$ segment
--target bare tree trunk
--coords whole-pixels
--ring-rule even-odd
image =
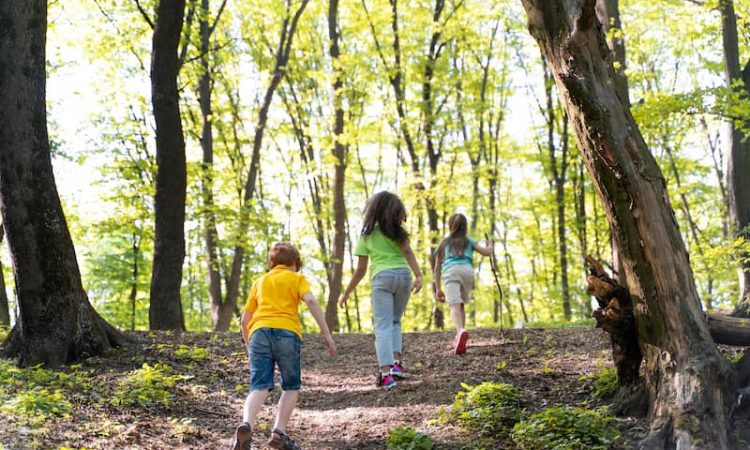
[[[0,264],[0,327],[10,327],[10,316],[9,303],[6,290],[6,285],[4,277],[2,264]],[[4,238],[5,233],[3,227],[0,226],[0,245]]]
[[[4,0],[0,5],[1,28],[0,33],[0,204],[13,265],[19,304],[19,317],[7,341],[4,356],[17,358],[21,366],[40,364],[55,366],[75,361],[85,356],[100,355],[113,346],[124,345],[125,338],[98,315],[90,304],[82,285],[74,248],[60,202],[51,164],[45,101],[46,87],[46,56],[47,2],[43,0]]]
[[[181,297],[182,267],[185,255],[184,223],[187,180],[185,146],[179,106],[177,79],[180,67],[178,52],[185,10],[185,0],[161,0],[158,5],[154,27],[151,67],[151,91],[156,129],[156,160],[158,168],[156,176],[154,250],[150,297],[149,319],[150,329],[185,330]]]
[[[331,271],[329,297],[326,306],[326,322],[331,330],[339,330],[337,307],[338,298],[341,294],[345,243],[346,236],[345,231],[346,211],[344,191],[345,185],[345,175],[347,164],[347,146],[343,143],[344,123],[343,94],[343,73],[340,66],[340,38],[338,22],[338,0],[329,0],[328,23],[330,45],[329,49],[334,73],[333,85],[334,129],[333,155],[335,160],[333,191],[334,235],[331,257]]]
[[[138,289],[139,260],[140,254],[140,247],[141,239],[137,232],[133,232],[132,239],[132,249],[133,259],[131,265],[131,291],[129,296],[131,311],[131,318],[130,329],[135,331],[136,323],[136,304]]]
[[[633,296],[639,342],[645,358],[645,381],[649,397],[650,434],[641,443],[642,448],[728,448],[727,422],[732,410],[735,382],[735,374],[728,362],[721,356],[711,338],[701,307],[685,247],[676,224],[663,177],[626,105],[620,99],[613,83],[614,69],[607,58],[609,51],[595,15],[595,1],[523,0],[530,31],[539,44],[553,71],[560,94],[574,128],[588,170],[606,213],[617,242],[622,250],[629,290]]]
[[[217,248],[218,234],[214,206],[213,185],[214,146],[212,116],[213,118],[212,105],[213,83],[211,60],[211,36],[221,13],[216,18],[213,25],[209,22],[211,18],[210,0],[201,0],[199,19],[200,42],[199,47],[201,72],[198,84],[199,102],[202,124],[200,144],[202,149],[202,183],[201,187],[204,212],[204,233],[205,251],[212,324],[215,331],[228,331],[230,326],[235,307],[234,303],[224,301],[221,284],[222,280]]]
[[[243,201],[240,212],[239,242],[245,242],[244,231],[251,215],[250,203],[255,195],[257,178],[259,173],[260,153],[269,111],[274,94],[284,76],[291,52],[294,37],[299,19],[310,0],[303,0],[293,14],[291,10],[292,0],[286,0],[286,15],[281,28],[278,46],[276,51],[274,68],[272,72],[272,76],[263,98],[258,114],[254,136],[252,153],[250,166],[242,197]],[[225,302],[235,306],[239,295],[245,247],[239,243],[235,248],[229,275],[226,281],[227,290]]]
[[[750,243],[750,177],[746,174],[750,173],[750,142],[741,130],[733,121],[726,122],[725,143],[728,155],[727,180],[727,189],[730,221],[735,234],[746,244]],[[741,72],[740,68],[736,17],[732,0],[720,0],[725,73],[726,85],[731,88],[736,83],[743,83],[741,94],[745,97],[750,96],[750,60]],[[750,252],[741,251],[739,255],[740,297],[732,315],[744,317],[750,317]]]

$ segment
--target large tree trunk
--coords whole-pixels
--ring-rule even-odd
[[[5,349],[5,356],[17,357],[20,365],[46,364],[54,366],[74,361],[84,356],[103,354],[108,348],[124,344],[124,337],[100,317],[90,304],[82,285],[74,248],[58,196],[51,163],[45,108],[46,71],[45,48],[46,43],[47,5],[46,0],[5,0],[0,3],[0,145],[0,205],[12,260],[20,313]]]
[[[727,186],[729,213],[731,223],[735,233],[746,243],[750,243],[750,179],[747,175],[750,171],[750,143],[738,125],[731,121],[727,121],[724,136],[728,163],[727,172]],[[745,66],[744,70],[740,70],[736,17],[732,0],[721,0],[722,28],[725,74],[727,86],[732,87],[734,83],[743,82],[742,95],[746,97],[750,96],[750,62]],[[750,317],[750,252],[739,252],[740,296],[733,315],[744,317]]]
[[[596,13],[604,33],[607,37],[607,42],[610,49],[613,63],[615,88],[618,96],[624,105],[630,107],[628,81],[625,73],[626,67],[625,47],[619,11],[619,0],[596,0]],[[612,264],[615,280],[622,285],[626,286],[622,257],[622,252],[618,247],[613,233],[610,240],[612,255]]]
[[[177,78],[180,66],[178,52],[186,0],[160,0],[157,8],[153,39],[151,66],[151,89],[156,129],[156,160],[158,168],[156,178],[154,253],[150,295],[149,322],[152,330],[164,329],[185,330],[180,289],[182,278],[182,267],[185,255],[185,241],[184,232],[186,189],[186,167],[185,146],[180,114]]]
[[[735,374],[728,362],[721,356],[711,338],[701,307],[684,243],[679,233],[662,174],[648,149],[628,108],[620,99],[614,86],[614,73],[606,42],[595,14],[595,0],[523,0],[530,32],[538,42],[553,71],[560,94],[574,127],[585,162],[618,244],[621,249],[629,289],[633,298],[639,342],[645,358],[644,371],[649,400],[650,433],[642,443],[642,448],[727,448],[727,420],[732,409],[735,380]]]
[[[331,254],[331,267],[330,288],[326,308],[326,322],[331,330],[339,330],[337,307],[338,298],[341,293],[345,243],[345,226],[346,218],[344,188],[347,159],[347,148],[342,141],[344,129],[343,86],[343,73],[340,66],[340,38],[338,22],[338,0],[329,0],[328,23],[330,46],[329,50],[334,70],[333,89],[334,119],[334,142],[333,155],[335,159],[333,190],[334,235],[333,248]]]

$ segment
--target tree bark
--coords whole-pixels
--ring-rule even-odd
[[[612,60],[614,71],[613,77],[617,94],[623,104],[629,107],[629,90],[627,78],[625,73],[626,67],[625,48],[619,11],[619,0],[596,0],[596,13],[604,33],[607,37],[607,43],[611,51],[609,56]],[[612,257],[613,277],[621,286],[626,286],[622,257],[622,252],[617,246],[613,233],[610,239]]]
[[[40,364],[55,366],[75,361],[82,357],[102,354],[113,346],[123,345],[126,339],[98,315],[90,304],[82,285],[74,248],[60,202],[52,170],[45,104],[46,80],[46,54],[47,4],[45,0],[6,0],[0,3],[0,133],[0,205],[12,260],[19,304],[19,317],[8,339],[4,356],[16,357],[20,366]]]
[[[618,245],[623,251],[623,260],[629,289],[633,298],[640,348],[645,357],[644,372],[649,401],[650,433],[641,443],[641,448],[728,448],[727,423],[732,409],[736,376],[731,366],[719,353],[711,337],[702,311],[684,243],[679,233],[662,174],[648,149],[628,108],[619,97],[614,86],[614,73],[605,39],[595,14],[595,0],[522,0],[527,13],[529,31],[539,44],[553,71],[560,95],[573,125],[586,164]]]
[[[735,122],[729,120],[726,124],[725,142],[728,165],[727,170],[727,190],[730,221],[735,234],[746,244],[750,244],[750,179],[747,175],[750,171],[750,142]],[[742,83],[741,96],[746,98],[750,96],[750,60],[744,69],[740,70],[736,17],[732,0],[720,0],[725,74],[725,80],[728,87],[734,89],[735,83]],[[740,295],[733,316],[750,317],[750,251],[739,251]]]
[[[154,213],[155,217],[154,254],[150,293],[149,322],[151,330],[185,330],[180,288],[182,280],[182,267],[185,255],[185,241],[184,232],[186,189],[187,180],[185,146],[179,106],[177,79],[180,67],[178,52],[186,0],[160,0],[157,8],[152,47],[151,70],[151,90],[155,121],[157,174]]]
[[[199,19],[199,26],[200,42],[199,46],[201,73],[198,82],[199,103],[201,114],[201,136],[200,141],[202,152],[202,162],[201,167],[202,175],[201,186],[204,214],[204,236],[207,271],[208,290],[210,302],[212,324],[214,331],[228,331],[237,302],[228,301],[222,296],[222,281],[218,251],[218,234],[213,189],[214,169],[214,148],[212,99],[213,93],[213,68],[211,62],[211,37],[223,9],[223,3],[212,25],[211,20],[210,0],[201,0]]]
[[[2,264],[0,264],[0,327],[10,327],[10,314],[9,303],[6,290],[6,284],[5,282]],[[2,243],[5,234],[4,229],[0,226],[0,243]]]
[[[347,148],[343,142],[344,125],[343,88],[343,74],[340,61],[340,37],[338,21],[338,0],[329,0],[328,25],[330,44],[329,51],[334,72],[333,85],[334,126],[333,153],[335,160],[333,190],[334,235],[331,257],[331,268],[330,286],[325,315],[327,324],[331,330],[339,330],[339,323],[337,309],[338,298],[341,294],[345,244],[345,224],[346,218],[344,189],[345,185],[345,175],[347,164]]]

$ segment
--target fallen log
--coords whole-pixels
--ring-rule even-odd
[[[721,344],[733,346],[750,346],[750,319],[734,317],[727,315],[712,313],[708,313],[706,316],[709,330],[713,339],[717,344]]]

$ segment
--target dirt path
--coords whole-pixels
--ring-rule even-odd
[[[463,383],[474,384],[484,381],[511,383],[523,390],[533,411],[556,403],[575,405],[590,399],[591,383],[580,378],[610,366],[607,337],[600,331],[588,329],[506,330],[479,330],[471,332],[470,347],[467,355],[455,356],[450,352],[451,332],[406,334],[404,362],[409,378],[390,391],[379,391],[374,386],[376,366],[372,336],[368,335],[341,335],[336,337],[340,356],[330,360],[318,335],[307,336],[303,348],[303,390],[288,432],[306,449],[383,449],[390,430],[399,425],[409,425],[431,436],[438,449],[477,448],[469,446],[475,438],[455,426],[439,427],[425,423],[435,417],[439,407],[450,404]],[[138,344],[107,359],[91,359],[76,370],[91,374],[92,387],[68,393],[75,403],[70,417],[48,420],[42,427],[31,427],[5,414],[0,414],[0,441],[9,449],[87,448],[92,449],[228,449],[234,426],[238,423],[247,386],[247,359],[236,334],[195,334],[135,333]],[[112,392],[122,378],[145,363],[152,365],[160,362],[171,365],[175,373],[190,377],[178,383],[178,393],[171,406],[132,407],[111,405]],[[258,448],[264,448],[274,409],[268,405],[262,413],[254,442]],[[181,345],[208,349],[208,356],[198,363],[174,353]],[[491,448],[513,448],[510,442],[497,440]],[[270,396],[274,404],[278,397],[277,391]]]

